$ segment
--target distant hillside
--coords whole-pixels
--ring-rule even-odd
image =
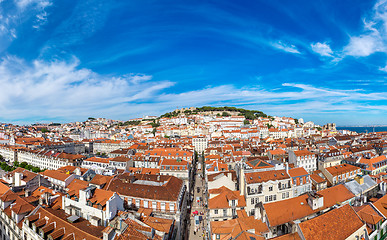
[[[266,117],[268,116],[261,111],[255,110],[247,110],[242,108],[230,107],[224,106],[226,107],[216,107],[204,106],[202,107],[176,110],[172,112],[166,113],[160,116],[161,118],[165,117],[167,118],[176,117],[182,114],[188,115],[192,115],[197,114],[209,112],[217,113],[217,115],[226,116],[235,115],[235,113],[237,113],[236,115],[244,116],[247,119],[253,120],[259,117]]]

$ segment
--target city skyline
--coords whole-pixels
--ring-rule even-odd
[[[387,115],[386,77],[387,67],[387,6],[386,1],[300,1],[285,3],[258,1],[247,1],[241,4],[230,1],[215,2],[141,1],[122,2],[90,1],[77,1],[25,0],[20,1],[4,0],[0,2],[0,103],[1,109],[0,122],[24,123],[81,121],[89,117],[103,117],[120,120],[125,120],[146,115],[158,115],[172,111],[177,107],[206,106],[233,106],[262,111],[269,115],[285,116],[313,121],[319,124],[335,122],[339,125],[378,125],[387,124],[383,117]]]

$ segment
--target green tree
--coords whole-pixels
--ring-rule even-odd
[[[32,167],[32,169],[31,170],[36,173],[42,172],[40,171],[42,170],[38,167]]]
[[[25,162],[23,162],[19,164],[19,167],[24,168],[25,168],[29,165]]]
[[[298,118],[297,120],[295,117],[294,122],[295,120],[295,124],[299,124]]]
[[[19,167],[20,165],[18,161],[14,161],[13,165],[16,167]]]
[[[51,132],[46,128],[42,128],[41,131],[42,133],[46,133]]]
[[[227,112],[222,112],[222,116],[224,117],[228,117],[232,115]]]
[[[244,121],[244,125],[249,125],[250,123],[250,121],[246,119]]]

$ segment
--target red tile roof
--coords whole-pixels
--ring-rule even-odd
[[[365,228],[365,225],[359,217],[351,207],[351,206],[347,204],[337,209],[335,209],[322,215],[312,219],[306,221],[299,224],[302,233],[306,240],[345,240],[355,232],[364,226]]]

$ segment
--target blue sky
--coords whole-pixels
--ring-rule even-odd
[[[230,0],[214,1],[150,1],[146,0],[120,1],[85,0],[81,1],[27,0],[0,0],[0,122],[27,123],[41,121],[61,122],[83,120],[90,116],[124,120],[145,115],[156,115],[182,107],[210,105],[215,106],[234,106],[260,110],[270,115],[289,116],[314,121],[320,124],[335,122],[339,125],[364,124],[387,124],[387,0],[379,1],[350,0],[334,1],[234,1]]]

